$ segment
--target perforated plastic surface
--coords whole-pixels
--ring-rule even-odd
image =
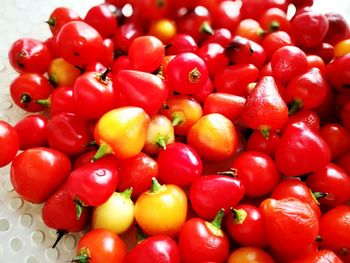
[[[50,248],[56,237],[55,231],[47,228],[43,223],[41,219],[41,205],[34,205],[21,199],[15,192],[9,180],[9,167],[0,169],[0,263],[8,263],[69,262],[74,253],[79,234],[70,234],[64,237],[56,249]],[[9,86],[11,82],[17,75],[11,68],[8,62],[7,57],[8,50],[11,44],[20,37],[30,37],[42,40],[45,40],[50,34],[48,27],[44,22],[55,7],[60,6],[70,7],[77,11],[84,16],[89,7],[95,4],[102,2],[102,0],[0,0],[0,119],[7,121],[13,124],[23,116],[24,112],[12,104],[9,98]],[[342,13],[350,22],[350,1],[346,0],[315,0],[315,7],[323,12],[332,11],[336,11]]]

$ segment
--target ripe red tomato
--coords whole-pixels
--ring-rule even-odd
[[[0,167],[6,166],[8,164],[14,159],[19,149],[20,145],[20,139],[17,133],[16,129],[6,122],[1,120],[0,121],[0,146],[1,150],[0,157]]]
[[[24,199],[33,203],[41,203],[47,200],[60,186],[68,176],[71,170],[71,164],[69,158],[61,152],[48,148],[42,147],[26,149],[14,159],[11,165],[10,178],[16,192]]]
[[[52,31],[53,36],[56,36],[62,27],[63,26],[69,22],[74,21],[80,21],[82,20],[78,13],[72,9],[64,7],[58,7],[52,11],[47,22],[49,26],[51,33]]]

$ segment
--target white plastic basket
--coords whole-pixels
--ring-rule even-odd
[[[0,263],[10,263],[69,262],[74,254],[79,234],[69,234],[64,237],[55,249],[51,248],[56,238],[55,230],[48,229],[43,223],[41,217],[41,205],[34,205],[21,199],[15,192],[9,180],[9,165],[7,167],[0,169]],[[48,19],[49,15],[55,7],[64,6],[72,8],[82,15],[83,17],[90,6],[103,2],[100,0],[0,0],[0,119],[15,124],[25,113],[17,107],[13,105],[9,97],[9,86],[11,82],[18,74],[10,67],[7,56],[10,45],[19,38],[24,37],[29,37],[44,40],[51,35],[50,34],[48,27],[44,22]],[[350,1],[346,0],[315,0],[315,7],[323,12],[335,11],[342,13],[350,22]]]

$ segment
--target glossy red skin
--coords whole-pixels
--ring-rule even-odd
[[[344,262],[348,262],[350,257],[348,252],[350,248],[350,237],[348,234],[350,230],[350,225],[349,221],[350,213],[350,207],[347,205],[340,205],[327,212],[323,215],[320,221],[320,235],[322,236],[323,240],[321,244],[323,248],[331,250],[337,254]],[[342,250],[344,251],[342,254]]]
[[[272,71],[275,78],[283,83],[289,82],[291,80],[295,77],[307,71],[308,66],[306,54],[299,48],[294,46],[285,46],[276,50],[272,57],[271,62]]]
[[[159,153],[157,160],[159,171],[158,180],[164,184],[173,184],[177,185],[181,187],[188,186],[202,174],[202,162],[200,158],[194,149],[188,145],[178,142],[167,144],[166,148]]]
[[[291,25],[294,38],[297,45],[302,47],[309,48],[315,47],[322,43],[323,39],[328,31],[329,23],[327,17],[324,15],[315,11],[310,10],[310,11],[303,12],[295,15],[291,21]]]
[[[102,204],[112,195],[115,190],[118,183],[119,178],[118,173],[118,163],[116,158],[112,155],[108,155],[94,162],[91,162],[72,171],[69,176],[67,180],[67,185],[69,194],[72,200],[76,198],[85,206],[97,206]]]
[[[318,234],[319,228],[319,221],[317,216],[313,209],[306,203],[294,198],[290,198],[278,200],[270,198],[263,200],[260,206],[262,217],[264,230],[268,243],[272,248],[284,253],[289,253],[294,252],[295,254],[299,254],[314,242]]]
[[[331,152],[326,142],[318,134],[313,131],[305,124],[301,122],[288,125],[285,130],[280,142],[276,150],[275,157],[275,161],[280,172],[287,176],[299,176],[316,171],[328,163],[331,159]]]
[[[322,137],[327,143],[330,148],[332,155],[332,159],[336,159],[350,150],[350,132],[343,126],[339,124],[335,123],[328,123],[321,127],[320,132],[320,134]]]
[[[214,77],[214,84],[217,91],[220,92],[228,93],[239,96],[245,96],[247,89],[248,84],[257,80],[259,73],[258,68],[251,64],[243,64],[231,65],[227,67],[220,72],[217,73]]]
[[[199,43],[205,38],[206,34],[202,29],[203,25],[203,24],[208,23],[207,24],[211,25],[211,19],[209,14],[198,14],[195,12],[190,10],[189,12],[182,16],[176,21],[177,31],[177,32],[190,35],[197,43]]]
[[[73,93],[73,88],[68,86],[66,87],[59,87],[53,90],[50,96],[50,112],[51,116],[64,112],[69,113],[74,113],[75,111]]]
[[[315,172],[308,176],[306,183],[314,192],[321,192],[329,194],[318,201],[324,205],[331,206],[333,207],[339,205],[344,204],[350,200],[350,176],[338,166],[332,163],[329,163]]]
[[[258,21],[264,13],[267,10],[271,8],[278,8],[285,12],[287,11],[289,1],[283,1],[285,0],[280,1],[276,0],[244,0],[242,1],[241,14],[242,18],[252,18]]]
[[[320,56],[323,59],[324,63],[328,64],[334,57],[334,47],[328,43],[324,42],[319,45],[313,48],[308,49],[304,50],[309,54],[312,54]]]
[[[178,55],[171,60],[168,65],[166,73],[165,78],[170,89],[178,92],[182,94],[195,94],[201,90],[207,82],[208,76],[208,72],[207,67],[203,59],[193,53],[187,52]],[[192,79],[190,75],[193,70],[197,70],[199,72],[199,76]]]
[[[69,195],[66,184],[63,184],[45,203],[42,209],[42,219],[45,225],[50,228],[55,229],[59,231],[72,232],[78,232],[84,230],[87,226],[89,222],[90,218],[89,219],[90,214],[88,208],[83,208],[83,211],[79,219],[76,218],[76,208],[74,203]]]
[[[209,76],[213,77],[216,73],[221,71],[228,66],[229,62],[229,61],[226,55],[225,56],[225,51],[224,47],[219,44],[215,43],[208,43],[210,44],[205,44],[200,47],[196,53],[197,55],[203,59],[207,66],[208,70]]]
[[[308,7],[313,5],[313,0],[290,0],[289,2],[291,3],[298,9],[305,7]]]
[[[196,217],[188,220],[186,222],[182,228],[179,237],[178,245],[180,253],[181,258],[181,262],[186,263],[214,262],[221,263],[225,261],[228,256],[229,250],[229,242],[228,238],[224,232],[220,235],[213,233],[207,225],[209,223],[200,218]]]
[[[45,109],[44,105],[37,104],[35,101],[37,100],[44,99],[48,98],[53,90],[47,79],[41,75],[36,73],[21,73],[17,78],[13,80],[10,86],[10,92],[12,99],[16,105],[28,112],[38,112]],[[31,98],[27,101],[21,102],[21,96],[26,95]]]
[[[73,21],[64,25],[56,37],[59,55],[64,58],[68,62],[74,65],[83,66],[96,61],[103,49],[103,40],[100,34],[92,27],[84,22],[78,21]]]
[[[146,0],[142,1],[134,1],[133,5],[136,10],[139,11],[137,14],[144,19],[150,20],[153,19],[159,19],[167,16],[167,15],[170,10],[170,5],[171,1],[167,0],[165,0],[160,3],[155,1],[149,0]]]
[[[49,52],[51,55],[52,60],[59,57],[57,50],[57,45],[56,38],[53,36],[48,38],[44,41],[45,46],[48,48]]]
[[[325,262],[334,263],[343,263],[343,261],[333,252],[329,250],[323,249],[322,250],[316,251],[316,252],[296,260],[294,260],[290,263],[321,263]]]
[[[15,128],[8,123],[2,120],[0,120],[0,146],[1,150],[0,157],[0,167],[3,167],[10,163],[15,157],[19,149],[20,143],[20,139],[18,134]]]
[[[252,151],[245,151],[234,160],[230,168],[236,169],[237,177],[241,181],[244,186],[246,196],[253,197],[260,197],[269,194],[273,189],[277,185],[281,178],[276,166],[272,158],[267,155],[263,153]]]
[[[69,22],[74,21],[82,21],[82,20],[78,13],[72,9],[64,7],[57,7],[57,8],[53,10],[49,17],[48,22],[50,20],[49,26],[51,33],[52,31],[53,36],[56,36],[62,27]],[[54,24],[50,25],[52,22]]]
[[[208,78],[206,83],[202,89],[198,92],[195,94],[191,96],[200,103],[204,103],[205,99],[212,93],[213,93],[215,88],[212,80],[210,79],[212,78]]]
[[[47,138],[50,148],[58,150],[70,156],[80,154],[86,150],[86,145],[92,141],[92,135],[90,127],[86,121],[79,119],[76,115],[69,113],[60,113],[53,116],[50,120],[47,126]]]
[[[78,117],[86,120],[90,120],[97,119],[110,110],[116,108],[117,102],[117,94],[113,87],[111,79],[107,78],[105,81],[101,79],[101,74],[94,72],[87,72],[77,78],[74,84],[73,91],[75,113]]]
[[[149,116],[153,116],[158,112],[165,101],[168,95],[168,90],[167,86],[162,79],[155,75],[149,73],[132,70],[120,70],[114,77],[113,79],[115,90],[118,90],[120,98],[120,102],[128,106],[135,106],[143,108]]]
[[[11,182],[16,192],[24,199],[33,203],[41,203],[46,201],[60,186],[67,178],[71,170],[71,164],[69,158],[63,153],[53,149],[42,147],[37,147],[35,148],[27,149],[17,156],[13,161],[11,167],[10,176]]]
[[[309,128],[318,133],[320,130],[320,119],[317,113],[311,110],[301,110],[290,116],[289,117],[287,121],[286,126],[293,123],[302,122],[306,124]]]
[[[303,109],[311,109],[315,108],[321,104],[325,98],[328,90],[328,85],[326,81],[323,77],[319,69],[317,68],[312,68],[303,74],[292,79],[288,84],[286,89],[287,97],[292,101],[296,101],[300,102]]]
[[[103,229],[93,229],[83,235],[79,240],[77,246],[77,255],[83,250],[88,249],[90,255],[88,260],[92,263],[102,263],[106,262],[121,263],[123,262],[126,255],[126,245],[124,241],[116,234],[110,231]]]
[[[85,22],[97,30],[103,38],[107,38],[113,36],[114,33],[117,28],[117,21],[116,17],[113,13],[111,8],[110,8],[108,4],[100,4],[92,7],[88,10],[85,16],[84,21]]]
[[[230,207],[236,206],[243,197],[245,193],[243,182],[239,179],[223,175],[205,175],[207,176],[202,176],[195,180],[191,185],[189,192],[189,198],[193,209],[199,217],[203,218],[207,220],[213,220],[217,212],[223,207],[228,214]]]
[[[224,0],[226,1],[219,1],[211,11],[212,19],[214,28],[226,28],[232,32],[234,32],[238,25],[241,17],[240,16],[240,11],[238,3],[234,1],[228,1]]]
[[[280,136],[275,132],[277,131],[270,131],[269,133],[269,137],[265,138],[260,131],[256,130],[250,135],[246,143],[246,150],[251,151],[258,151],[264,153],[268,155],[272,158],[274,157],[277,146],[280,140]]]
[[[332,87],[331,85],[328,85],[327,93],[325,98],[321,104],[313,110],[318,114],[318,115],[320,119],[326,120],[326,122],[333,122],[335,114],[336,116],[337,114],[338,104],[336,104],[336,95],[335,91]]]
[[[350,85],[350,54],[343,55],[345,56],[335,58],[335,59],[328,64],[327,63],[326,70],[326,78],[333,87],[338,91],[342,93],[350,94],[349,83]]]
[[[273,190],[270,195],[271,198],[280,200],[285,198],[292,197],[309,204],[311,208],[312,208],[320,219],[321,213],[319,206],[319,205],[316,200],[313,196],[310,188],[303,182],[298,179],[291,178],[287,178],[279,183]]]
[[[113,39],[115,47],[116,50],[119,51],[127,53],[131,44],[134,39],[143,35],[141,28],[139,28],[136,24],[132,23],[126,23],[118,27],[118,28],[115,32]]]
[[[34,115],[29,115],[18,121],[14,127],[18,135],[19,139],[19,149],[23,150],[35,147],[45,146],[47,143],[47,130],[48,120],[44,115],[40,114],[36,114]]]
[[[324,76],[325,72],[325,67],[326,67],[324,62],[322,58],[316,55],[307,55],[308,67],[308,69],[314,68],[318,68],[323,76]]]
[[[98,61],[106,67],[111,67],[114,61],[114,43],[112,39],[108,38],[107,38],[103,40],[103,49],[99,56]]]
[[[219,113],[223,115],[229,119],[233,122],[237,120],[240,116],[243,110],[246,99],[243,97],[221,92],[216,92],[207,96],[204,102],[203,109],[203,113],[204,115],[212,113]]]
[[[91,150],[86,152],[85,152],[81,154],[76,158],[73,161],[73,170],[74,170],[91,162],[91,161],[95,155],[97,150]]]
[[[132,68],[131,63],[130,65],[130,60],[127,55],[122,55],[118,57],[114,60],[114,61],[112,65],[112,71],[113,75],[117,74],[120,70],[131,70]]]
[[[162,62],[165,55],[165,49],[163,43],[157,38],[153,36],[142,36],[134,39],[131,43],[128,52],[128,56],[130,60],[130,63],[133,69],[146,72],[151,73],[158,69]]]
[[[42,74],[46,72],[52,59],[50,52],[46,45],[42,42],[38,40],[29,38],[21,38],[12,44],[9,50],[9,61],[11,65],[16,71],[21,73],[24,72],[33,73],[37,73]]]
[[[208,36],[207,37],[203,44],[214,43],[220,44],[220,45],[224,47],[228,46],[232,39],[232,33],[226,27],[222,27],[220,28],[214,29],[213,34]]]
[[[132,198],[135,199],[141,194],[151,188],[152,177],[158,178],[158,164],[154,159],[142,152],[137,155],[133,157],[126,159],[122,159],[118,160],[119,170],[119,182],[117,186],[117,191],[121,192],[131,187],[133,188],[132,194]]]
[[[262,68],[265,63],[266,59],[266,53],[261,45],[257,43],[246,38],[240,36],[236,36],[229,45],[226,49],[227,54],[230,60],[234,64],[238,64],[245,63],[252,64],[258,68],[258,69]]]
[[[227,215],[225,219],[225,227],[228,233],[233,240],[242,246],[250,246],[263,248],[267,246],[267,242],[263,230],[261,212],[259,208],[255,206],[247,204],[242,204],[233,208],[239,210],[244,210],[247,214],[243,222],[241,223],[237,222],[235,218],[230,214]]]
[[[176,242],[173,239],[166,235],[155,235],[147,238],[136,245],[127,255],[123,263],[152,263],[156,262],[161,263],[180,263],[180,256],[179,249]]]
[[[269,34],[265,36],[261,44],[264,49],[266,53],[267,58],[270,60],[276,50],[282,47],[290,45],[294,45],[290,35],[284,31],[277,31]]]
[[[291,28],[290,23],[290,21],[288,20],[286,12],[285,12],[279,8],[270,8],[265,11],[262,15],[259,21],[260,27],[266,31],[284,31],[289,33]],[[278,23],[278,28],[274,28],[274,24]]]
[[[194,53],[198,50],[198,46],[193,37],[187,34],[176,33],[171,39],[170,37],[169,43],[171,43],[171,46],[167,47],[166,50],[166,54],[169,55],[176,55],[181,53],[190,52]]]
[[[335,162],[336,164],[348,174],[350,174],[350,152],[349,152],[345,154],[344,154],[338,158]]]
[[[339,13],[333,12],[329,12],[324,15],[326,16],[329,23],[329,25],[327,33],[325,37],[324,36],[324,41],[331,44],[331,45],[335,45],[339,42],[348,38],[349,38],[350,34],[350,29],[348,23],[344,17]]]
[[[273,77],[267,76],[261,79],[257,84],[253,90],[247,97],[242,113],[242,117],[244,121],[247,126],[253,129],[267,129],[278,130],[283,127],[286,122],[288,118],[288,109],[286,104],[279,94],[276,83]]]
[[[340,116],[341,124],[346,128],[349,130],[350,130],[350,103],[346,103],[348,104],[345,104],[343,108],[342,108],[340,112]]]

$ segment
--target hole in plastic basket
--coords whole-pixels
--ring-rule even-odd
[[[55,261],[57,261],[59,257],[59,252],[56,248],[52,249],[53,248],[49,248],[47,249],[46,249],[45,253],[48,260]]]
[[[14,189],[11,183],[7,181],[6,181],[4,182],[3,182],[2,186],[5,191],[10,192],[14,190]]]
[[[22,249],[24,245],[22,240],[20,238],[16,237],[15,237],[10,240],[10,247],[14,252],[18,252]]]
[[[23,214],[20,218],[19,223],[20,221],[21,226],[26,227],[30,227],[32,224],[33,220],[32,215],[28,214]]]
[[[41,245],[44,241],[45,239],[45,235],[42,231],[38,230],[37,231],[33,231],[31,235],[32,242],[37,245]]]
[[[67,250],[71,250],[75,248],[76,244],[76,238],[74,236],[70,235],[69,235],[65,237],[64,242],[64,246]]]
[[[26,260],[25,262],[28,263],[40,263],[41,262],[37,257],[33,256],[29,256]]]
[[[17,210],[23,206],[23,200],[19,197],[14,197],[10,199],[9,204],[10,208],[13,210]]]
[[[0,231],[2,231],[2,232],[6,231],[10,228],[10,224],[8,220],[9,219],[3,218],[1,218],[0,221]]]
[[[13,107],[13,103],[9,100],[4,100],[0,102],[0,108],[3,110],[7,110],[12,108]],[[13,187],[12,188],[13,190]]]

